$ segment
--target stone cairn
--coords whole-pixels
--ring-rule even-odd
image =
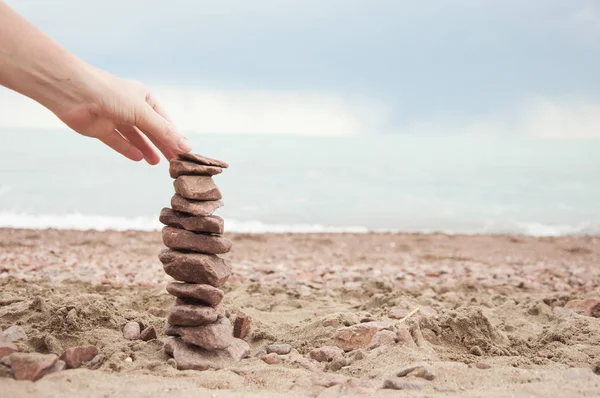
[[[175,194],[171,200],[171,208],[162,209],[159,220],[165,225],[162,232],[163,242],[169,248],[158,254],[165,272],[179,282],[172,282],[167,287],[167,292],[177,298],[168,316],[165,332],[169,337],[164,344],[164,351],[174,358],[180,370],[192,369],[199,370],[224,368],[237,362],[248,354],[249,346],[245,341],[234,337],[231,323],[226,316],[222,304],[224,293],[220,288],[232,274],[229,262],[217,256],[231,251],[232,242],[223,236],[224,222],[222,218],[212,214],[223,205],[222,195],[212,178],[228,167],[228,163],[189,153],[181,155],[170,162],[170,175],[174,180]]]

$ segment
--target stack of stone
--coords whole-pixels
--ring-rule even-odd
[[[170,162],[170,175],[174,180],[175,194],[171,201],[172,208],[165,208],[161,211],[160,220],[165,226],[162,233],[164,245],[170,248],[160,253],[159,258],[163,264],[165,272],[178,281],[168,284],[167,291],[177,298],[167,319],[166,334],[172,337],[165,342],[165,352],[176,360],[179,369],[217,369],[229,366],[247,355],[249,347],[245,341],[234,338],[231,322],[226,318],[222,303],[224,293],[220,288],[231,275],[231,264],[217,255],[229,252],[232,245],[231,241],[223,236],[224,223],[221,217],[212,214],[223,205],[221,193],[211,177],[228,167],[227,163],[194,154],[184,154]]]

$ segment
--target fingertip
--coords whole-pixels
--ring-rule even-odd
[[[182,137],[178,142],[178,148],[181,152],[186,153],[190,152],[192,149],[192,144],[190,140],[185,137]]]

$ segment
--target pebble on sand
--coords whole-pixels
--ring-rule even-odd
[[[13,325],[5,330],[0,337],[2,340],[14,343],[16,341],[27,340],[27,335],[22,327],[17,325]]]
[[[600,318],[600,299],[596,298],[589,298],[587,299],[578,299],[572,300],[566,303],[565,308],[569,309],[579,314],[596,318]]]
[[[91,361],[99,352],[96,346],[89,345],[87,346],[81,346],[73,347],[66,349],[64,353],[60,356],[60,360],[64,361],[66,363],[66,367],[70,369],[78,368],[82,363]]]
[[[35,381],[41,378],[54,366],[58,359],[57,355],[51,354],[27,353],[14,353],[9,356],[10,360],[12,372],[16,380],[26,380]]]
[[[283,343],[280,343],[276,344],[272,344],[267,346],[265,351],[269,354],[274,353],[278,355],[286,355],[290,353],[292,349],[292,346],[288,344]]]
[[[379,328],[375,325],[364,323],[338,329],[334,334],[333,338],[337,346],[345,351],[350,351],[356,349],[368,347]]]
[[[279,361],[279,357],[277,353],[270,353],[261,357],[261,360],[266,363],[270,365],[277,364]]]
[[[130,321],[124,326],[123,331],[123,335],[125,339],[132,340],[136,340],[140,339],[141,328],[140,327],[139,323],[137,322]]]
[[[141,340],[146,341],[148,341],[153,340],[157,338],[157,335],[156,330],[154,326],[150,326],[141,331],[140,336]]]
[[[18,347],[14,344],[13,343],[8,341],[0,340],[0,359],[1,359],[10,355],[14,352],[18,352]]]
[[[319,362],[330,362],[334,359],[338,357],[342,357],[345,351],[340,348],[335,346],[324,346],[319,348],[313,349],[310,353],[310,357],[315,360]]]
[[[250,319],[248,315],[242,312],[239,312],[236,317],[234,324],[234,329],[233,333],[235,338],[244,339],[250,331]]]

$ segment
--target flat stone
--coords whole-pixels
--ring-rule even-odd
[[[248,315],[242,312],[239,312],[236,317],[234,324],[234,329],[233,334],[235,338],[244,339],[250,330],[250,319]]]
[[[292,346],[288,344],[282,343],[278,343],[280,344],[272,344],[267,346],[265,351],[269,354],[274,353],[278,355],[286,355],[290,353],[292,349]]]
[[[203,284],[172,282],[166,288],[168,293],[174,296],[181,298],[195,299],[205,303],[210,306],[214,307],[218,305],[223,301],[224,293],[222,290],[209,285]]]
[[[168,325],[165,331],[168,335],[175,335],[181,337],[184,342],[197,346],[209,351],[220,350],[227,348],[234,342],[235,338],[233,337],[231,323],[227,318],[220,318],[217,322],[210,325],[194,327]]]
[[[238,339],[234,339],[229,347],[222,350],[212,351],[208,351],[196,346],[187,344],[179,338],[170,338],[165,341],[164,349],[167,354],[173,357],[177,364],[178,370],[197,370],[201,371],[211,369],[217,370],[232,366],[248,355],[250,350],[249,346],[245,341]]]
[[[336,345],[345,351],[350,351],[355,349],[364,348],[369,346],[373,338],[380,328],[374,322],[369,323],[365,323],[339,329],[335,332],[333,337]]]
[[[170,163],[169,171],[171,178],[176,178],[182,175],[201,175],[210,176],[220,174],[223,168],[214,166],[207,165],[203,165],[188,161],[179,159],[173,159]]]
[[[218,311],[213,307],[209,306],[187,305],[180,305],[182,304],[173,306],[168,317],[168,323],[174,326],[199,326],[211,324],[217,321],[218,317]]]
[[[150,326],[141,331],[140,335],[140,339],[144,341],[148,341],[153,340],[157,338],[157,335],[156,330],[154,326]]]
[[[167,226],[163,228],[162,233],[163,241],[164,245],[172,249],[193,251],[202,253],[213,254],[224,254],[230,252],[233,243],[228,239],[222,236],[214,235],[199,234],[184,230]]]
[[[23,327],[16,325],[10,327],[3,331],[0,337],[3,340],[10,342],[25,340],[28,338]]]
[[[397,337],[396,333],[389,330],[382,330],[377,332],[373,338],[369,347],[369,349],[374,349],[379,347],[393,344],[397,342]]]
[[[320,372],[316,372],[311,375],[311,378],[313,385],[328,388],[332,387],[336,385],[340,385],[344,384],[348,382],[349,378],[343,375],[334,373]]]
[[[310,353],[310,357],[315,360],[319,362],[330,362],[339,357],[343,357],[344,352],[341,348],[334,346],[324,346],[319,348],[313,349]]]
[[[35,381],[41,378],[54,366],[58,359],[57,355],[51,354],[27,353],[14,353],[10,355],[11,369],[16,380],[24,380]]]
[[[405,390],[420,390],[425,387],[423,383],[414,382],[405,380],[397,377],[393,377],[385,380],[383,387],[384,389]]]
[[[141,332],[139,323],[131,321],[126,324],[123,329],[123,335],[125,339],[132,340],[137,340],[140,338],[140,334]]]
[[[579,314],[596,318],[600,318],[600,299],[596,298],[589,298],[587,299],[578,299],[572,300],[566,303],[565,308],[569,309]]]
[[[222,199],[222,194],[210,176],[181,176],[174,180],[174,186],[176,193],[187,199],[209,201]]]
[[[175,194],[171,199],[171,207],[176,211],[182,212],[198,216],[209,216],[213,214],[216,210],[225,204],[220,200],[212,201],[204,201],[190,200],[185,198],[178,194]]]
[[[188,231],[221,234],[224,232],[224,220],[218,216],[195,216],[184,213],[178,212],[168,208],[163,208],[160,214],[159,221],[165,225],[184,229]]]
[[[228,164],[224,161],[213,159],[196,154],[190,153],[179,154],[179,158],[183,160],[187,160],[198,164],[210,166],[214,166],[222,168],[228,168]]]
[[[89,345],[87,346],[81,346],[73,347],[66,349],[59,359],[66,363],[67,368],[72,369],[78,368],[82,363],[91,361],[99,352],[96,346]]]
[[[430,370],[423,366],[415,366],[404,369],[396,374],[397,377],[418,377],[427,380],[431,381],[435,379],[435,374]]]
[[[18,351],[18,347],[13,343],[8,341],[2,340],[0,340],[0,359],[7,357],[13,353]]]
[[[176,280],[201,284],[207,284],[216,287],[222,286],[227,280],[231,274],[231,267],[228,261],[211,254],[189,253],[184,253],[171,250],[164,250],[159,254],[159,258],[163,265],[165,272]]]

